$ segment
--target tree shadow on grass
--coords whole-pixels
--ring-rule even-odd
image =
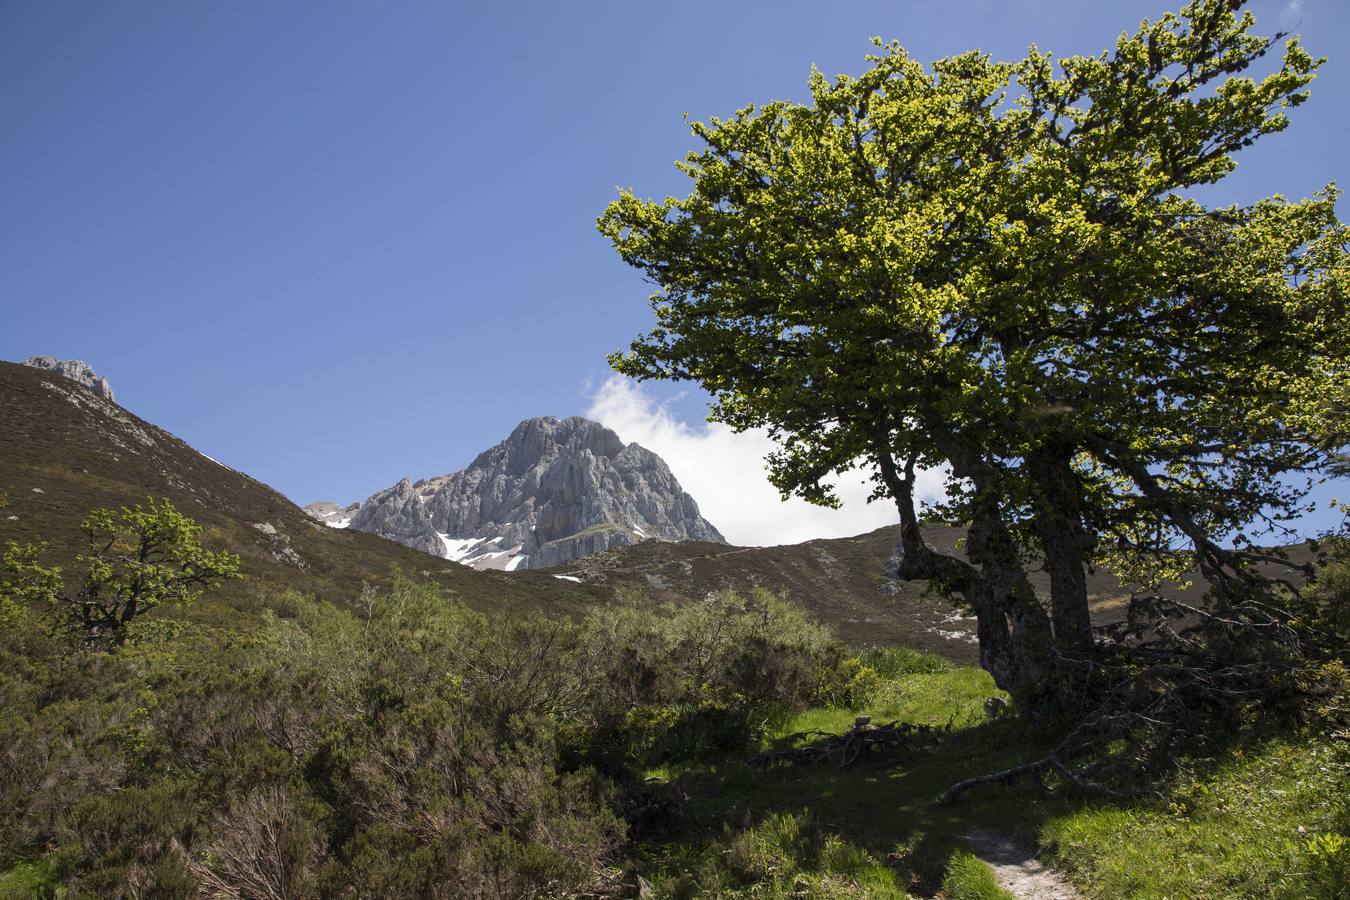
[[[913,894],[930,895],[938,891],[947,861],[972,829],[990,829],[1034,844],[1044,818],[1066,810],[1072,801],[1032,782],[984,787],[951,806],[938,806],[937,799],[948,786],[967,777],[1001,770],[1046,751],[1015,721],[997,721],[950,733],[938,746],[901,757],[868,761],[845,767],[827,763],[754,769],[739,759],[725,759],[711,764],[680,766],[669,771],[670,781],[689,798],[688,817],[662,834],[651,834],[651,844],[666,848],[653,856],[687,860],[695,848],[774,825],[775,817],[796,816],[804,833],[802,847],[819,848],[830,835],[862,850],[894,869]],[[797,863],[807,870],[819,860],[809,854]]]

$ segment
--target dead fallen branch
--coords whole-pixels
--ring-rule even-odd
[[[1064,695],[1077,710],[1070,712],[1076,724],[1053,750],[1041,758],[954,784],[942,794],[939,803],[953,803],[972,788],[990,784],[1010,784],[1019,779],[1041,780],[1053,773],[1084,794],[1124,797],[1139,793],[1185,759],[1252,728],[1254,723],[1288,721],[1296,715],[1300,694],[1299,677],[1309,664],[1291,615],[1280,610],[1273,595],[1241,597],[1241,602],[1224,602],[1207,609],[1155,596],[1133,598],[1126,621],[1099,629],[1103,637],[1091,654],[1079,659],[1060,657],[1060,673],[1074,689]]]
[[[970,789],[980,785],[998,783],[1006,785],[1021,777],[1040,777],[1048,771],[1055,771],[1073,784],[1082,792],[1115,796],[1116,792],[1081,775],[1064,764],[1056,754],[1052,753],[1044,758],[1007,769],[1000,772],[970,778],[949,787],[941,796],[938,801],[941,806],[953,803],[963,794]]]
[[[896,721],[874,726],[867,717],[860,717],[851,729],[841,734],[815,730],[795,733],[784,738],[782,742],[790,744],[816,737],[821,739],[803,746],[765,752],[749,757],[745,764],[755,768],[764,768],[777,764],[795,765],[832,763],[840,767],[852,765],[862,760],[900,755],[930,748],[939,743],[945,730],[926,725],[917,725]]]

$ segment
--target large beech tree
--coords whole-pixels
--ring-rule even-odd
[[[863,75],[830,80],[813,70],[808,104],[773,102],[691,125],[702,146],[677,166],[693,180],[689,196],[652,201],[624,191],[599,218],[599,229],[655,286],[656,326],[610,363],[630,376],[696,381],[713,395],[713,417],[737,428],[768,427],[780,445],[768,466],[780,490],[833,504],[828,482],[838,473],[862,465],[900,510],[903,578],[934,580],[974,608],[984,667],[1025,702],[1042,700],[1058,665],[1094,651],[1084,571],[1102,558],[1164,567],[1184,545],[1221,592],[1244,583],[1261,554],[1241,537],[1255,523],[1276,524],[1298,513],[1308,485],[1335,451],[1320,399],[1344,395],[1347,382],[1346,230],[1335,217],[1335,186],[1299,202],[1276,196],[1251,205],[1211,208],[1189,191],[1230,174],[1239,150],[1287,126],[1286,111],[1304,102],[1318,63],[1287,35],[1260,36],[1237,0],[1199,0],[1121,37],[1110,52],[1055,59],[1033,47],[1023,60],[1000,63],[977,51],[921,66],[896,43],[880,43]],[[970,525],[965,558],[943,555],[924,544],[912,495],[916,469],[949,466],[953,511]],[[1025,577],[1032,557],[1043,559],[1052,583],[1048,610]],[[1282,61],[1264,58],[1283,41]]]

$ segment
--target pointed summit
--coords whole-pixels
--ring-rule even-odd
[[[584,418],[539,417],[522,421],[503,442],[483,452],[464,471],[411,483],[408,479],[369,498],[350,519],[350,527],[388,537],[412,547],[482,569],[543,568],[646,539],[724,541],[722,535],[700,515],[696,502],[686,493],[660,457],[636,444],[626,444],[610,429]]]

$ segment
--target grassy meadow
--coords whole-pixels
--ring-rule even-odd
[[[1004,897],[989,868],[970,851],[971,831],[988,829],[1037,849],[1091,897],[1339,897],[1348,879],[1350,742],[1316,724],[1235,742],[1214,758],[1190,760],[1172,784],[1147,786],[1128,802],[1093,800],[1052,779],[982,786],[947,807],[936,800],[950,784],[1032,759],[1050,744],[1010,711],[991,714],[986,701],[1002,696],[987,673],[904,647],[853,649],[791,607],[764,593],[672,607],[617,606],[571,622],[528,615],[491,619],[405,578],[349,609],[291,594],[249,617],[209,600],[135,624],[125,644],[97,654],[72,649],[34,613],[0,630],[0,805],[0,897],[463,897]],[[859,715],[935,728],[936,742],[850,764],[747,766],[748,757],[847,731]]]

